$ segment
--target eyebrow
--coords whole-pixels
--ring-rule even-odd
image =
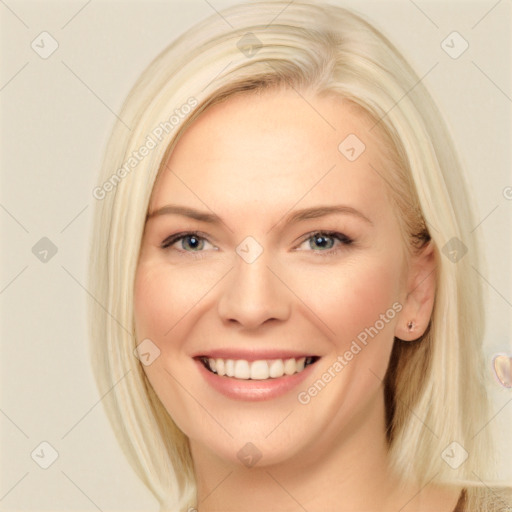
[[[334,214],[347,214],[357,217],[370,224],[373,225],[372,221],[360,211],[350,206],[344,205],[331,205],[325,206],[312,207],[295,211],[290,213],[284,217],[284,224],[291,224],[310,219],[318,218]],[[214,224],[219,224],[224,223],[218,215],[198,210],[188,207],[176,205],[165,205],[148,214],[146,220],[163,215],[178,215],[194,219],[203,222]],[[275,224],[282,223],[282,219]]]

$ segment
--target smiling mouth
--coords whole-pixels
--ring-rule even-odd
[[[315,363],[320,358],[317,356],[311,356],[298,358],[278,359],[267,359],[251,361],[240,359],[234,359],[210,358],[206,356],[201,356],[197,358],[207,370],[216,375],[243,380],[263,380],[279,378],[285,376],[290,376],[302,372],[306,367]]]

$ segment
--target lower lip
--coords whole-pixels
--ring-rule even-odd
[[[250,401],[261,401],[276,398],[286,394],[308,377],[314,364],[308,366],[302,371],[289,376],[274,378],[263,380],[251,380],[237,379],[232,377],[220,376],[207,370],[204,366],[201,361],[195,360],[201,374],[212,388],[231,399]]]

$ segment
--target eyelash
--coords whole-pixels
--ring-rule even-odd
[[[316,236],[324,236],[338,240],[342,245],[335,249],[328,249],[317,251],[312,251],[319,256],[326,257],[336,255],[345,247],[354,243],[354,240],[342,233],[334,231],[315,231],[307,234],[300,243],[300,245]],[[201,240],[209,241],[206,237],[202,236],[200,232],[194,231],[188,231],[172,235],[164,240],[160,246],[162,250],[170,249],[173,244],[190,236],[193,236]],[[185,253],[197,259],[202,258],[205,251],[188,251],[180,249],[176,249],[180,253]]]

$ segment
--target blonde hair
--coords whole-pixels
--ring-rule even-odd
[[[144,71],[125,102],[106,149],[100,183],[93,193],[96,200],[89,273],[92,365],[105,408],[120,443],[135,471],[166,510],[184,510],[195,504],[195,483],[187,437],[177,428],[150,385],[133,349],[143,340],[135,340],[133,309],[134,280],[148,206],[155,181],[180,135],[208,107],[233,96],[282,86],[322,94],[334,94],[368,114],[385,145],[391,167],[378,170],[387,182],[409,249],[419,248],[429,241],[435,245],[437,290],[431,322],[422,339],[408,344],[396,339],[385,383],[390,459],[399,474],[413,476],[420,482],[470,482],[490,469],[488,428],[482,428],[489,415],[482,361],[483,307],[478,278],[465,257],[454,263],[441,253],[446,244],[456,236],[467,248],[473,264],[479,266],[479,254],[470,233],[474,223],[462,174],[449,134],[435,104],[417,76],[393,45],[369,23],[348,10],[328,4],[277,1],[236,5],[198,24],[171,44]],[[470,454],[466,462],[454,470],[440,456],[451,442],[457,442]]]

